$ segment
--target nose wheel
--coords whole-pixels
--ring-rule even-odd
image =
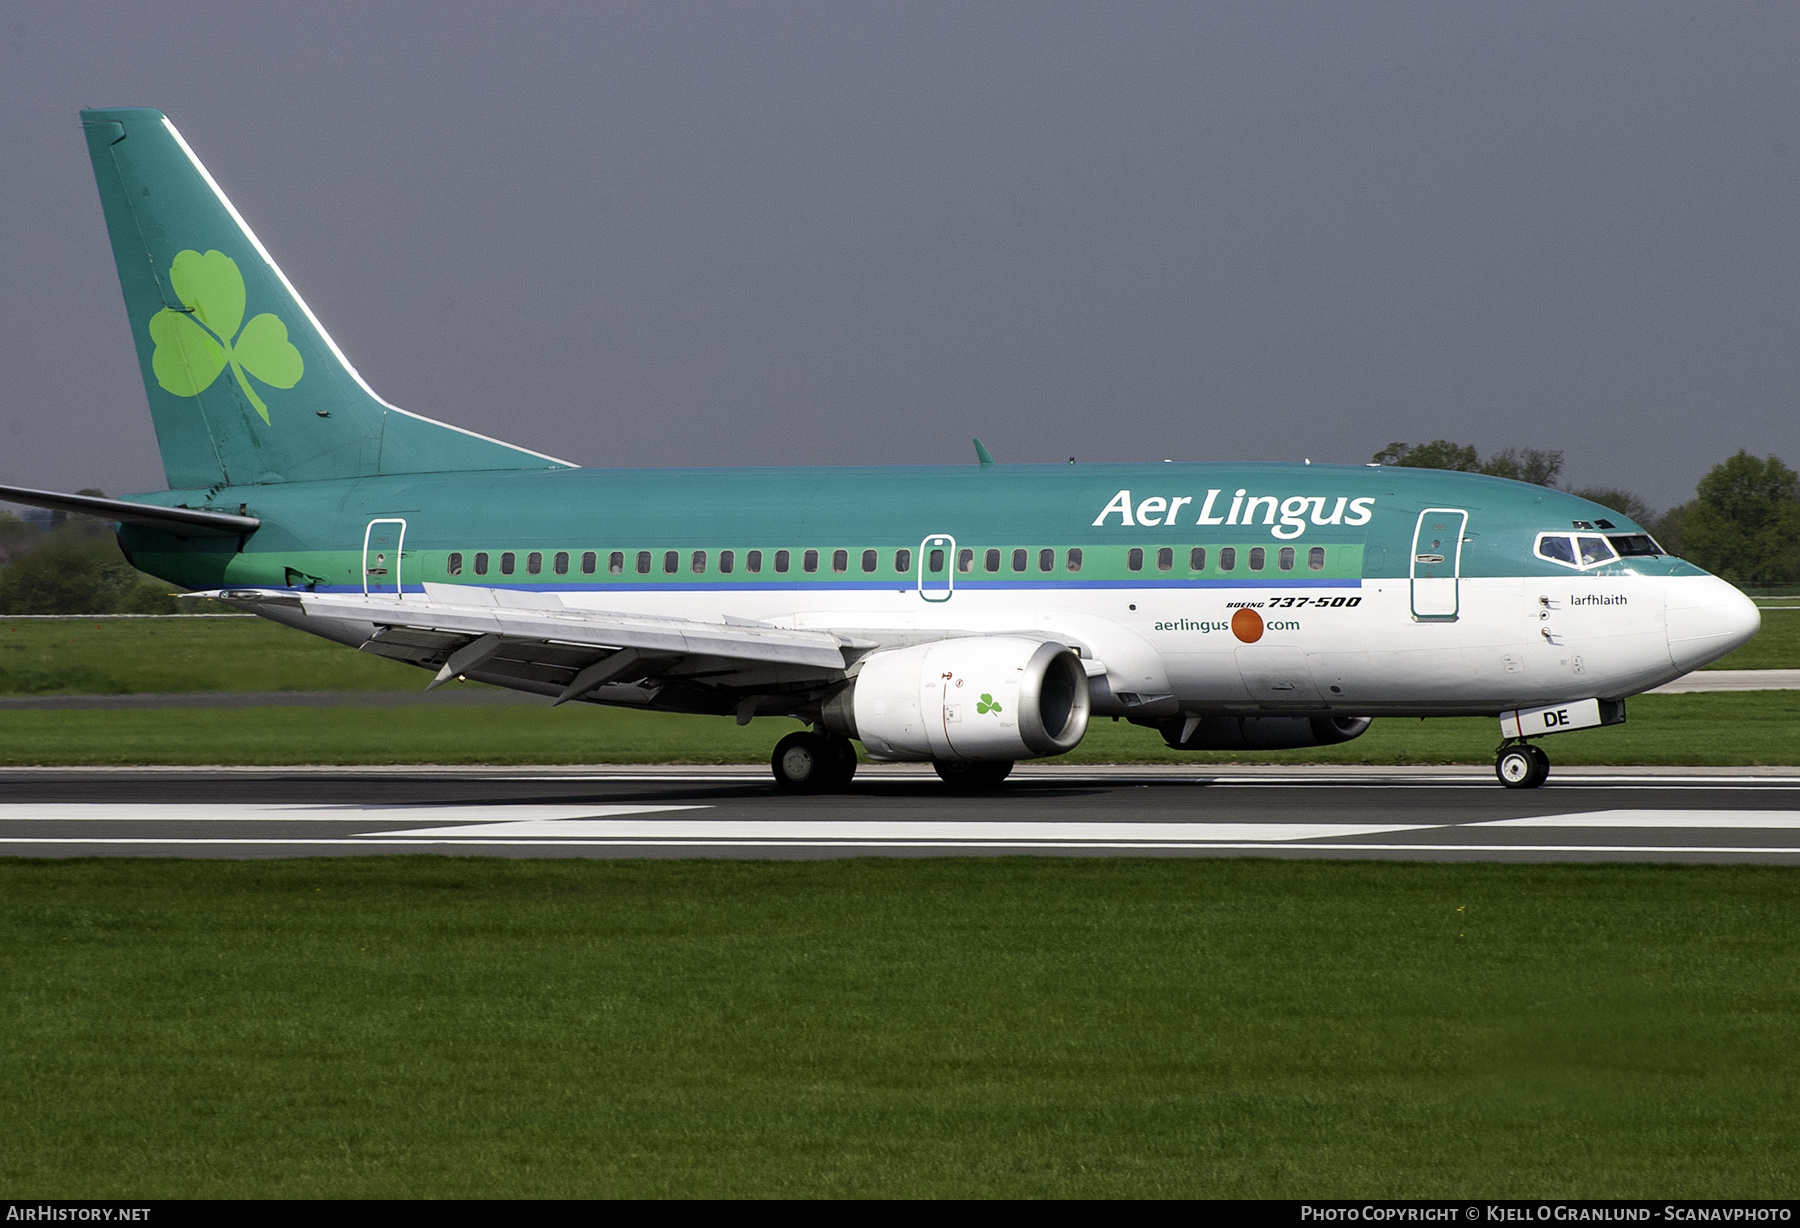
[[[1549,776],[1550,762],[1546,753],[1536,745],[1522,742],[1501,748],[1496,760],[1495,771],[1500,784],[1509,789],[1529,789],[1541,786]]]

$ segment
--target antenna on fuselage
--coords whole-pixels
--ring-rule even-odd
[[[992,467],[997,463],[979,438],[974,438],[973,442],[980,468]]]

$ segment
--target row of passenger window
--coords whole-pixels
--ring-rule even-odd
[[[740,562],[736,550],[722,550],[712,557],[707,550],[681,551],[661,551],[661,573],[677,574],[685,568],[695,574],[707,574],[710,564],[721,574],[733,574]],[[1005,553],[997,547],[980,552],[981,569],[989,573],[1000,573]],[[1192,547],[1187,553],[1187,571],[1194,573],[1207,571],[1208,547]],[[1230,573],[1238,567],[1239,551],[1232,546],[1217,549],[1217,570]],[[1010,571],[1027,573],[1034,560],[1031,550],[1017,548],[1010,550]],[[1047,574],[1057,570],[1057,550],[1044,548],[1035,552],[1036,571]],[[652,574],[658,561],[654,551],[637,551],[632,561],[637,575]],[[913,571],[913,550],[903,548],[893,551],[893,572],[905,576]],[[756,575],[764,571],[765,551],[751,550],[742,553],[743,571]],[[1165,573],[1175,569],[1176,549],[1164,547],[1155,549],[1154,568]],[[791,571],[794,551],[774,550],[767,559],[776,574]],[[850,571],[851,551],[839,548],[829,553],[830,570],[836,574]],[[1248,570],[1258,572],[1267,569],[1268,550],[1259,546],[1246,551]],[[550,558],[552,575],[569,575],[574,556],[569,552],[555,552]],[[1284,572],[1296,569],[1298,552],[1292,546],[1276,550],[1276,567]],[[974,573],[978,551],[963,547],[955,558],[958,573]],[[533,551],[524,554],[524,574],[537,575],[544,573],[545,553]],[[607,574],[620,576],[626,572],[628,552],[612,551],[607,556]],[[510,576],[518,571],[518,552],[506,551],[498,554],[498,574]],[[865,548],[859,558],[860,572],[874,574],[880,569],[880,552]],[[1069,548],[1063,557],[1063,569],[1074,574],[1083,570],[1083,548]],[[810,549],[799,552],[802,572],[818,573],[823,552]],[[599,568],[599,552],[589,551],[579,554],[580,575],[595,575]],[[1314,572],[1325,568],[1326,548],[1317,545],[1306,552],[1306,567]],[[1145,569],[1146,549],[1134,546],[1127,551],[1127,568],[1135,573]],[[943,550],[929,550],[925,562],[928,573],[942,574],[947,561]],[[474,576],[489,575],[492,558],[489,552],[475,552],[471,563]],[[452,576],[464,575],[465,553],[455,551],[448,556],[447,571]]]
[[[724,549],[713,556],[703,549],[688,554],[685,565],[695,574],[707,573],[710,561],[722,575],[737,571],[738,552]],[[777,574],[791,571],[794,552],[783,549],[766,556],[762,549],[743,552],[743,570],[749,573],[760,574],[768,560]],[[661,553],[661,572],[674,575],[683,570],[683,552],[672,550]],[[657,555],[650,551],[638,551],[634,561],[636,574],[653,574]],[[527,552],[524,557],[524,574],[535,575],[544,573],[544,552]],[[628,559],[627,552],[613,551],[607,557],[607,574],[624,575]],[[507,551],[498,554],[498,574],[514,575],[518,568],[518,553]],[[552,574],[569,575],[573,557],[570,552],[556,552],[551,558]],[[800,553],[802,571],[815,574],[820,567],[821,551],[807,549]],[[894,572],[908,575],[912,567],[912,550],[901,549],[894,552]],[[598,572],[599,552],[590,551],[580,554],[580,574],[593,575]],[[472,561],[473,575],[489,575],[492,558],[489,552],[475,552]],[[831,552],[831,571],[848,572],[851,552],[841,549]],[[447,572],[453,576],[464,574],[465,553],[453,551],[447,558]],[[871,574],[879,569],[879,553],[874,550],[861,551],[861,570]],[[1078,571],[1080,550],[1073,551]]]
[[[1192,547],[1187,552],[1188,572],[1203,572],[1207,569],[1208,547]],[[1155,569],[1166,572],[1175,570],[1176,549],[1169,547],[1155,549]],[[1216,557],[1219,571],[1236,570],[1239,551],[1232,546],[1218,549]],[[982,554],[983,571],[996,574],[1002,569],[1003,551],[989,547]],[[1013,572],[1028,571],[1031,556],[1029,550],[1017,548],[1011,551],[1010,567]],[[1143,571],[1146,561],[1146,549],[1132,546],[1127,553],[1127,568],[1134,572]],[[1253,571],[1266,570],[1267,550],[1261,546],[1248,549],[1248,568]],[[1294,570],[1298,555],[1294,547],[1282,547],[1277,552],[1277,565],[1280,570]],[[1056,551],[1047,548],[1037,551],[1036,563],[1038,572],[1055,571]],[[965,548],[958,552],[957,571],[964,573],[973,573],[977,551]],[[1311,547],[1306,555],[1309,570],[1323,570],[1326,559],[1325,547]],[[1081,548],[1070,548],[1066,554],[1066,571],[1079,572],[1082,566]],[[941,570],[941,563],[934,558],[930,562],[932,571]]]
[[[1217,569],[1224,572],[1236,571],[1239,551],[1232,547],[1222,547],[1217,552]],[[1277,568],[1283,571],[1294,570],[1298,561],[1295,547],[1281,547],[1276,552]],[[1190,548],[1188,559],[1188,572],[1204,572],[1207,567],[1207,547]],[[1259,572],[1266,569],[1268,550],[1259,546],[1247,550],[1248,570]],[[1307,549],[1306,569],[1316,571],[1323,570],[1326,563],[1326,549],[1320,545]],[[1172,571],[1174,566],[1174,550],[1164,547],[1156,551],[1155,567],[1161,571]],[[1133,571],[1141,571],[1144,565],[1144,550],[1134,547],[1127,553],[1127,567]]]

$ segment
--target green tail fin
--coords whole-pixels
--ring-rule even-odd
[[[568,463],[409,413],[383,402],[356,372],[167,118],[155,109],[82,111],[82,118],[169,485],[174,489],[428,472],[566,467]]]

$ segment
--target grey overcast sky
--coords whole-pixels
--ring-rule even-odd
[[[1563,448],[1568,482],[1628,487],[1660,506],[1683,500],[1709,466],[1740,446],[1800,463],[1800,5],[1789,3],[696,4],[10,3],[0,91],[0,210],[7,237],[0,344],[0,482],[58,488],[161,489],[162,474],[76,111],[84,105],[150,105],[166,110],[372,385],[397,405],[595,466],[969,462],[973,434],[1006,460],[1311,459],[1358,462],[1392,439]]]

